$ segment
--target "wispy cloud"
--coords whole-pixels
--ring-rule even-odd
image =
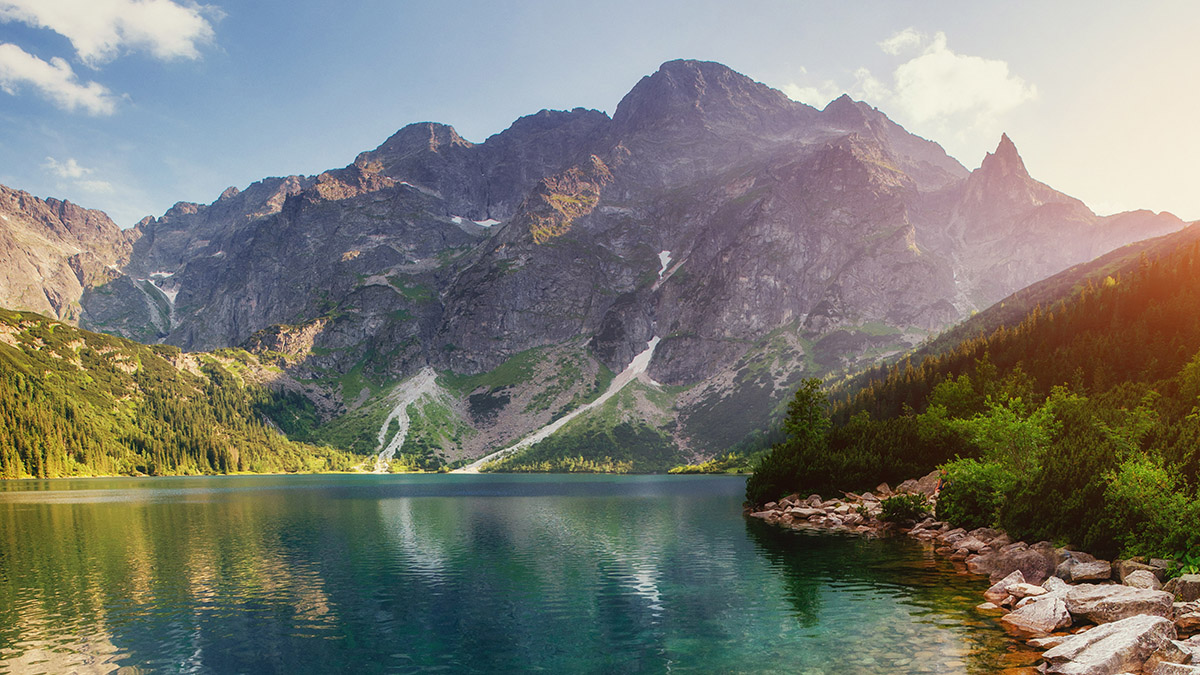
[[[109,115],[114,112],[118,98],[107,88],[96,82],[80,82],[70,65],[63,59],[55,57],[48,62],[26,52],[15,44],[0,44],[0,89],[15,96],[23,86],[30,86],[59,107],[69,111],[82,110],[92,115]]]
[[[37,28],[48,29],[68,38],[82,63],[95,67],[113,59],[123,51],[144,50],[160,60],[199,58],[199,46],[213,42],[214,32],[210,19],[221,18],[220,9],[191,2],[180,3],[169,0],[0,0],[0,21],[18,21]]]
[[[73,158],[69,158],[65,161],[61,162],[52,157],[47,157],[42,167],[58,178],[62,179],[87,192],[96,193],[112,193],[114,189],[113,185],[108,181],[93,179],[86,177],[95,173],[94,169],[82,166]]]
[[[999,137],[1001,117],[1037,96],[1037,88],[1012,72],[1006,61],[958,53],[950,48],[945,34],[939,31],[931,37],[912,28],[906,28],[877,43],[881,50],[900,61],[888,75],[877,76],[867,67],[858,68],[853,74],[853,81],[840,84],[830,80],[814,81],[803,68],[798,79],[781,87],[782,91],[795,100],[815,105],[824,104],[843,91],[882,108],[894,118],[920,133],[946,140],[955,140],[970,155]]]
[[[895,56],[919,47],[925,42],[925,36],[913,28],[909,27],[878,43],[878,45],[885,53]]]

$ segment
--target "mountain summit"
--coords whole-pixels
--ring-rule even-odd
[[[299,382],[324,417],[359,429],[354,442],[373,446],[397,401],[406,401],[413,430],[399,447],[454,459],[479,457],[571,414],[566,448],[605,448],[596,461],[635,445],[659,460],[709,456],[761,427],[802,377],[824,375],[900,353],[934,332],[1045,276],[1130,241],[1179,229],[1178,218],[1141,212],[1101,219],[1079,202],[1031,178],[1008,136],[975,172],[968,172],[935,143],[910,134],[877,109],[843,95],[819,112],[718,63],[672,60],[637,83],[612,115],[585,109],[537,112],[479,143],[463,139],[451,127],[430,122],[409,125],[347,166],[312,176],[271,177],[205,205],[181,203],[159,218],[142,222],[125,241],[88,240],[110,276],[88,276],[65,294],[65,303],[78,302],[81,326],[194,350],[243,346]],[[73,251],[38,249],[61,267]],[[32,296],[8,292],[3,301],[16,308]],[[38,271],[41,286],[52,291],[54,274]],[[625,388],[605,393],[612,380]]]

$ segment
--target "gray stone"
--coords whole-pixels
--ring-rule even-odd
[[[1144,570],[1134,570],[1125,575],[1122,580],[1125,585],[1133,587],[1154,590],[1161,590],[1162,584],[1152,571]]]
[[[1158,663],[1153,670],[1145,671],[1153,675],[1200,675],[1200,666],[1196,665],[1187,664],[1165,663]]]
[[[1056,597],[1025,605],[1002,617],[1001,621],[1006,627],[1023,636],[1036,637],[1044,636],[1071,625],[1072,619],[1062,599]]]
[[[983,555],[971,561],[967,569],[973,573],[989,575],[991,581],[998,581],[1016,570],[1020,570],[1028,583],[1040,584],[1054,573],[1054,563],[1043,552],[1033,548],[997,551]]]
[[[1173,595],[1182,602],[1191,602],[1200,599],[1200,574],[1186,574],[1170,580],[1163,586],[1163,590]]]
[[[1013,585],[1025,583],[1025,578],[1020,570],[1016,570],[1010,574],[994,584],[984,592],[984,598],[990,602],[999,603],[1005,598],[1010,595],[1008,587]]]
[[[1149,658],[1161,648],[1175,638],[1174,625],[1167,619],[1156,616],[1134,616],[1122,620],[1100,626],[1081,634],[1072,636],[1042,655],[1048,665],[1047,672],[1074,675],[1116,675],[1123,672],[1138,672]]]
[[[1074,558],[1068,558],[1058,565],[1055,571],[1055,575],[1071,583],[1078,583],[1086,581],[1098,581],[1111,579],[1112,573],[1111,564],[1105,561],[1085,561]]]
[[[1097,623],[1109,623],[1137,615],[1148,615],[1170,618],[1173,612],[1171,597],[1168,593],[1119,585],[1104,585],[1084,584],[1071,587],[1065,592],[1065,602],[1068,610],[1073,616]]]

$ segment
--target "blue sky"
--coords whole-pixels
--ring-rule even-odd
[[[107,211],[122,227],[164,211],[177,201],[211,202],[230,184],[241,188],[265,176],[317,172],[347,164],[407,123],[428,120],[453,124],[468,140],[479,141],[540,108],[590,107],[610,112],[638,79],[674,57],[715,60],[819,107],[844,91],[876,106],[913,132],[937,141],[971,169],[1007,130],[1035,177],[1081,199],[1101,213],[1143,207],[1200,219],[1200,192],[1192,158],[1199,157],[1200,61],[1191,50],[1200,28],[1200,2],[1053,2],[811,2],[802,0],[543,2],[355,0],[348,2],[249,0],[0,0],[0,183],[44,197],[55,196]]]

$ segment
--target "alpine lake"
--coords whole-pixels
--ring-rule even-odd
[[[86,479],[0,482],[0,672],[241,673],[541,672],[574,673],[992,673],[1033,664],[1039,656],[1005,634],[996,618],[976,612],[986,580],[957,573],[951,564],[907,537],[876,538],[785,530],[742,517],[744,477],[714,476],[444,475],[344,475]]]

